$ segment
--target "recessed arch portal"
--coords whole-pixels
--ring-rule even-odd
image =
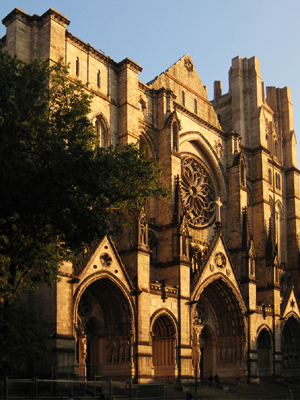
[[[209,281],[205,283],[199,288],[195,297],[198,301],[195,307],[193,315],[193,323],[194,327],[199,325],[201,330],[199,338],[199,345],[201,352],[200,366],[204,370],[199,372],[204,378],[208,378],[210,374],[218,374],[225,377],[243,375],[245,367],[246,337],[245,314],[246,308],[230,283],[222,275],[217,275]]]
[[[98,375],[110,376],[113,372],[115,376],[123,377],[130,376],[132,357],[132,347],[133,339],[132,335],[133,317],[132,308],[121,288],[107,276],[103,276],[101,279],[93,280],[81,292],[77,299],[76,325],[77,347],[77,361],[79,365],[79,375],[91,377]]]
[[[165,311],[165,312],[161,310],[152,317],[151,327],[152,341],[152,362],[154,371],[154,375],[156,378],[163,377],[171,377],[173,378],[177,376],[176,345],[177,327],[170,313]]]
[[[294,376],[299,375],[300,369],[300,325],[298,320],[294,315],[290,315],[285,323],[283,328],[282,341],[282,351],[283,371],[283,376]]]
[[[272,370],[272,337],[271,333],[268,328],[264,327],[259,331],[259,333],[257,339],[258,361],[258,365],[259,375],[260,377],[271,376]]]

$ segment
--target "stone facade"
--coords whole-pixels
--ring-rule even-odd
[[[70,66],[70,76],[83,82],[87,91],[94,94],[91,115],[101,146],[140,142],[146,149],[146,158],[158,161],[163,169],[162,182],[172,192],[169,199],[149,199],[144,214],[138,215],[130,228],[124,228],[114,239],[106,237],[83,255],[76,265],[66,264],[61,268],[60,280],[52,291],[43,287],[31,302],[37,312],[43,315],[53,351],[51,363],[43,367],[46,375],[54,366],[57,375],[72,374],[92,377],[96,375],[133,378],[142,382],[157,380],[191,380],[198,372],[203,380],[216,373],[225,378],[246,377],[253,382],[263,376],[292,376],[300,373],[300,345],[298,295],[300,287],[298,282],[299,248],[299,174],[296,157],[296,139],[293,127],[293,111],[290,88],[263,87],[258,58],[234,58],[229,73],[229,92],[223,95],[220,81],[214,84],[214,100],[210,101],[189,55],[185,55],[166,71],[147,84],[139,81],[140,66],[128,58],[118,63],[71,34],[67,29],[68,19],[51,8],[42,16],[31,16],[16,8],[3,20],[8,32],[3,39],[4,49],[27,62],[38,56],[52,63],[61,58]]]

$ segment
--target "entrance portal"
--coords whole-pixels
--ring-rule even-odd
[[[201,380],[209,377],[211,374],[214,375],[216,366],[215,347],[215,342],[213,333],[210,327],[206,325],[203,329],[200,336],[201,361],[200,362],[200,374]]]
[[[282,346],[283,368],[283,376],[294,376],[299,375],[300,365],[300,327],[299,323],[296,318],[292,316],[286,322],[284,326],[282,338]]]
[[[122,291],[108,278],[104,278],[92,283],[85,291],[81,297],[78,308],[77,338],[78,344],[77,360],[79,365],[79,375],[85,377],[94,378],[94,376],[113,376],[122,379],[126,379],[131,378],[131,346],[132,348],[131,325],[132,318],[129,305]]]
[[[200,375],[202,379],[208,379],[210,375],[215,375],[216,373],[221,377],[229,377],[244,376],[245,372],[245,349],[246,341],[244,315],[244,310],[241,309],[242,299],[237,299],[237,293],[230,287],[231,283],[225,281],[222,277],[214,280],[203,290],[193,313],[193,327],[195,331],[200,330],[200,343],[197,344],[201,350],[200,369]]]
[[[258,361],[259,375],[260,377],[269,376],[271,375],[271,351],[272,349],[270,333],[266,329],[262,329],[259,335],[257,340],[258,344]]]
[[[153,364],[155,377],[170,377],[174,378],[175,374],[176,363],[175,356],[175,335],[176,333],[172,322],[168,316],[164,314],[160,316],[155,320],[152,331],[152,338]]]

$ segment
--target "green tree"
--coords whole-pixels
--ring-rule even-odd
[[[61,62],[50,67],[37,59],[29,65],[0,51],[0,54],[0,214],[0,303],[4,308],[10,306],[20,291],[33,292],[40,281],[51,286],[57,278],[60,266],[64,261],[72,259],[73,254],[111,232],[111,218],[117,212],[121,215],[128,215],[131,210],[142,205],[148,196],[165,196],[166,192],[160,185],[159,177],[161,172],[156,163],[146,161],[138,145],[134,145],[105,149],[97,147],[94,128],[88,117],[91,99],[80,82],[71,80],[68,76],[68,70]]]

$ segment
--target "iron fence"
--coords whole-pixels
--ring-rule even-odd
[[[123,381],[113,381],[113,379],[102,379],[102,377],[97,377],[93,380],[49,379],[39,379],[35,377],[32,379],[10,379],[6,378],[4,384],[2,384],[2,399],[12,400],[31,399],[45,399],[49,400],[69,398],[71,394],[72,399],[105,399],[109,400],[116,399],[130,399],[135,400],[142,399],[165,399],[165,395],[164,384],[149,384],[147,385],[133,384],[131,380]]]

